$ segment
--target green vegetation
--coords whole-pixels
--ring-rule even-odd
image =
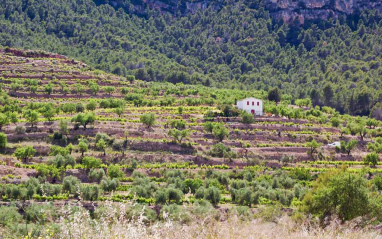
[[[289,95],[291,100],[310,99],[313,106],[320,105],[330,106],[341,112],[356,115],[371,115],[380,120],[381,111],[380,100],[381,91],[379,75],[381,58],[375,48],[380,46],[379,33],[381,27],[378,23],[381,15],[373,9],[363,9],[346,19],[342,16],[337,19],[306,20],[301,27],[297,21],[285,24],[274,19],[263,1],[245,1],[238,7],[229,1],[219,1],[203,10],[198,10],[193,14],[183,15],[157,12],[140,1],[130,1],[126,0],[113,2],[90,0],[63,3],[51,0],[45,1],[7,0],[1,2],[0,8],[2,31],[0,35],[0,45],[7,47],[16,47],[28,49],[43,49],[77,58],[98,69],[122,76],[129,82],[139,80],[191,84],[200,84],[228,89],[232,88],[269,91],[270,100],[278,102],[282,99],[281,93]],[[102,93],[113,94],[117,89],[113,86],[101,86],[94,81],[85,84],[93,95]],[[44,89],[45,93],[69,92],[68,85],[63,85],[55,90],[53,84],[47,84]],[[76,82],[72,92],[84,94],[85,86]],[[15,93],[21,89],[20,82],[13,82],[12,88]],[[31,82],[29,89],[35,93],[37,85]],[[137,106],[141,103],[140,99],[134,99]],[[186,7],[184,2],[174,7]],[[194,99],[186,99],[192,105]],[[60,15],[64,9],[66,15]]]
[[[339,112],[333,107],[310,106],[314,103],[306,97],[297,101],[281,90],[279,103],[268,100],[268,91],[258,90],[220,89],[206,86],[143,81],[109,74],[66,58],[61,59],[36,51],[9,52],[16,49],[0,52],[0,62],[6,62],[0,95],[0,112],[6,119],[0,133],[1,150],[0,159],[0,199],[4,205],[15,205],[17,210],[0,209],[0,222],[5,233],[27,238],[28,234],[41,236],[48,228],[61,228],[50,232],[54,235],[60,235],[63,223],[76,222],[71,216],[90,215],[89,227],[103,220],[111,227],[111,218],[105,219],[101,216],[124,210],[126,222],[142,214],[142,225],[161,224],[170,218],[173,223],[190,223],[194,220],[204,220],[208,217],[213,223],[231,223],[231,219],[248,223],[255,218],[280,224],[281,220],[293,220],[293,227],[301,226],[301,222],[317,225],[319,231],[333,218],[338,217],[342,220],[341,226],[347,229],[348,221],[356,218],[358,227],[366,230],[381,223],[382,164],[379,160],[382,142],[381,122],[366,116],[353,116]],[[251,96],[263,100],[265,116],[259,116],[243,113],[234,106],[235,100]],[[30,72],[36,75],[37,88],[34,94],[30,94]],[[33,128],[28,118],[31,112],[38,113]],[[100,91],[91,92],[89,82],[97,82]],[[50,83],[53,89],[50,95],[46,95],[45,86]],[[58,207],[65,201],[72,209]],[[17,84],[17,92],[13,94],[11,84]],[[109,209],[104,209],[109,205],[116,206],[119,210]],[[231,218],[227,221],[220,222],[222,216]],[[92,210],[85,209],[75,205],[84,205]],[[17,68],[17,75],[11,72]],[[52,70],[45,71],[48,65]]]

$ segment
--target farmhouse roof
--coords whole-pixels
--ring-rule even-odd
[[[249,97],[241,100],[236,101],[239,102],[247,100],[254,100],[261,101],[261,99],[258,99],[253,97]]]

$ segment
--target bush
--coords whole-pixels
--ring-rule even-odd
[[[222,143],[218,143],[218,144],[213,145],[211,150],[210,150],[209,154],[214,157],[235,158],[237,156],[235,152],[231,151],[231,148],[230,148]]]
[[[97,133],[95,139],[95,143],[97,144],[101,139],[105,141],[104,142],[108,144],[110,143],[110,139],[108,135],[104,133]]]
[[[84,129],[85,130],[88,124],[93,124],[95,121],[95,114],[93,113],[81,113],[73,117],[71,121],[76,123],[82,125]]]
[[[168,195],[166,191],[167,190],[158,190],[155,195],[155,203],[158,205],[162,205],[166,203],[168,199]]]
[[[200,216],[204,219],[207,216],[215,216],[215,219],[220,216],[220,212],[214,209],[214,208],[210,202],[206,200],[198,200],[194,203],[192,211],[192,215]]]
[[[36,150],[31,146],[27,146],[25,147],[21,147],[17,148],[13,155],[18,159],[21,160],[25,161],[30,158],[34,156],[36,152]]]
[[[0,207],[0,224],[4,226],[11,226],[22,221],[22,215],[18,213],[18,208],[12,205],[13,206],[6,207],[8,206],[4,206]]]
[[[140,116],[140,122],[147,126],[149,128],[151,128],[155,123],[155,118],[156,120],[155,114],[151,113],[147,113]]]
[[[93,201],[97,201],[99,197],[99,186],[97,185],[82,185],[80,189],[81,193],[81,196],[83,200]]]
[[[0,135],[0,149],[5,149],[5,148],[7,144],[7,135],[1,132]]]
[[[70,155],[63,156],[59,154],[55,157],[55,158],[53,162],[57,169],[58,168],[62,167],[65,168],[69,165],[73,167],[72,168],[74,167],[76,162],[75,161],[74,157],[73,157]]]
[[[222,141],[226,138],[227,138],[229,134],[229,130],[226,128],[225,128],[223,124],[219,123],[217,124],[215,124],[212,131],[213,136],[220,141]]]
[[[205,122],[203,126],[204,126],[204,130],[209,133],[212,133],[214,127],[216,123],[212,122]]]
[[[17,134],[24,134],[26,132],[26,128],[23,126],[18,125],[17,127],[16,125],[15,132]]]
[[[78,113],[86,111],[85,110],[85,108],[82,103],[77,103],[76,106],[76,112]]]
[[[89,173],[88,176],[89,180],[93,181],[94,182],[98,182],[98,183],[105,177],[105,173],[103,169],[94,169],[92,168]]]
[[[101,188],[105,191],[112,191],[116,190],[119,185],[119,180],[114,178],[114,179],[107,178],[107,179],[102,180],[101,183]]]
[[[25,218],[27,222],[37,222],[43,224],[49,222],[47,221],[52,221],[53,223],[53,220],[58,218],[58,215],[53,205],[54,204],[31,204],[24,209],[25,213],[24,218]]]
[[[217,188],[213,186],[209,188],[205,191],[205,195],[204,198],[209,201],[214,205],[216,206],[219,203],[221,195],[220,194],[220,190]]]
[[[74,194],[78,194],[77,193],[79,189],[80,182],[78,178],[74,176],[68,176],[63,179],[62,188],[63,191],[66,192]]]
[[[245,124],[252,124],[254,121],[254,116],[251,114],[245,111],[242,111],[241,115],[242,119],[242,121],[241,122]]]
[[[180,130],[182,130],[186,128],[187,122],[185,120],[181,119],[176,119],[178,120],[174,120],[170,121],[170,126],[173,128]]]
[[[171,188],[171,186],[169,189],[168,187],[166,191],[168,202],[174,201],[175,203],[179,203],[182,197],[183,197],[183,193],[179,189]]]
[[[332,117],[330,120],[331,123],[333,127],[339,127],[341,123],[341,121],[336,117]]]
[[[166,215],[162,212],[166,212],[170,219],[173,220],[179,221],[181,223],[186,223],[190,221],[191,219],[190,215],[189,214],[186,210],[186,209],[178,205],[174,204],[169,204],[171,205],[166,205],[162,207],[160,215],[163,217],[163,215]]]
[[[366,163],[374,166],[378,164],[379,160],[379,154],[375,152],[371,152],[373,153],[369,153],[364,159],[365,164]]]
[[[110,165],[108,168],[107,172],[109,177],[112,178],[119,178],[124,176],[125,175],[123,171],[122,171],[118,165]]]
[[[343,220],[350,220],[358,216],[363,216],[368,212],[369,206],[369,200],[367,192],[366,180],[361,176],[357,174],[351,174],[350,172],[342,171],[330,172],[320,175],[317,181],[317,184],[312,191],[308,193],[304,196],[302,210],[319,216],[323,219],[325,216],[336,214]]]
[[[88,169],[93,168],[100,168],[102,163],[102,160],[94,157],[87,156],[82,159],[82,165],[84,165],[84,167]]]
[[[195,194],[195,198],[198,199],[203,199],[205,194],[205,189],[204,187],[200,187],[196,190]]]
[[[97,104],[95,100],[90,100],[88,104],[86,105],[86,109],[90,111],[94,111],[96,109],[97,105]]]
[[[62,147],[54,145],[50,147],[50,151],[49,154],[50,156],[54,156],[59,155],[66,156],[70,154],[69,149],[69,148]]]

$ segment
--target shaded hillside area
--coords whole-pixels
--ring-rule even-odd
[[[220,223],[227,223],[245,232],[227,238],[245,238],[257,231],[265,231],[259,238],[278,238],[286,233],[307,235],[313,238],[361,238],[378,238],[382,221],[382,122],[368,117],[356,117],[342,114],[329,107],[312,107],[310,99],[296,100],[295,105],[277,90],[269,92],[253,90],[221,89],[197,85],[172,84],[167,82],[147,82],[129,77],[122,77],[92,69],[85,64],[54,53],[0,48],[0,238],[156,238],[183,238],[171,232],[185,232],[184,228],[198,224],[197,230],[204,231],[212,226],[220,235],[189,233],[189,238],[221,238],[224,226],[214,227]],[[249,96],[261,99],[265,115],[256,117],[235,107],[229,103]],[[256,223],[266,224],[268,222],[283,229],[267,228],[256,231]],[[162,236],[154,237],[153,226],[163,229]],[[324,227],[328,221],[339,225]],[[270,94],[278,102],[267,100]],[[270,237],[268,231],[278,235]]]
[[[196,9],[193,14],[187,14],[179,17],[150,8],[143,14],[131,13],[124,8],[113,7],[98,1],[98,6],[90,0],[57,2],[52,0],[43,1],[5,0],[0,3],[0,45],[7,47],[15,47],[29,49],[41,49],[66,55],[85,62],[95,68],[123,76],[133,75],[138,79],[149,81],[166,81],[174,83],[197,84],[227,88],[267,90],[276,86],[293,100],[301,98],[311,98],[313,104],[331,106],[343,113],[358,115],[368,115],[376,103],[382,101],[381,86],[381,15],[375,10],[367,10],[348,16],[339,16],[335,21],[331,19],[313,22],[306,21],[302,26],[298,22],[285,24],[270,17],[270,13],[260,4],[239,4],[222,1],[220,9],[211,4],[204,9]],[[129,6],[136,8],[140,6],[132,1]]]

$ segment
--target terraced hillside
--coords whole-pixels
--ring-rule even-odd
[[[50,53],[6,49],[0,51],[1,111],[0,115],[1,135],[0,175],[2,184],[0,191],[3,205],[10,205],[14,202],[25,202],[14,209],[24,217],[0,223],[6,226],[21,224],[26,220],[35,226],[39,223],[36,218],[26,219],[28,210],[50,207],[49,200],[55,205],[76,204],[79,197],[88,209],[95,210],[102,207],[102,201],[127,202],[138,202],[147,206],[148,221],[163,220],[161,212],[166,211],[175,219],[187,222],[193,217],[178,205],[182,204],[189,208],[202,208],[210,214],[215,210],[223,214],[240,205],[249,207],[256,214],[262,205],[277,205],[290,213],[302,203],[304,196],[319,174],[339,168],[348,172],[368,174],[369,183],[381,178],[382,166],[377,160],[381,155],[382,135],[381,121],[339,114],[329,107],[311,108],[309,100],[295,101],[299,106],[291,105],[289,99],[284,97],[279,105],[267,100],[267,92],[220,89],[178,84],[147,82],[136,80],[133,76],[121,77],[94,70],[84,64],[68,58]],[[235,101],[251,95],[265,100],[265,116],[254,117],[242,113],[233,107]],[[11,226],[7,233],[28,233]],[[49,224],[59,220],[53,215],[42,224]],[[327,146],[334,142],[342,142],[340,147]],[[28,230],[35,232],[37,227],[31,226]],[[240,215],[248,215],[242,211],[238,211]]]

